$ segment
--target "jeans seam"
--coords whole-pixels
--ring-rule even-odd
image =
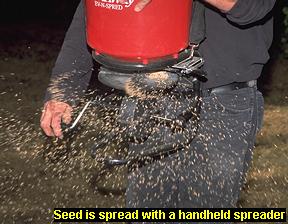
[[[250,166],[245,164],[248,162],[251,162],[252,158],[252,152],[254,145],[256,135],[257,131],[257,122],[258,124],[257,117],[258,116],[257,113],[258,113],[257,108],[258,104],[257,99],[257,87],[253,87],[254,91],[253,92],[253,96],[254,100],[251,101],[252,115],[252,126],[249,135],[247,136],[247,140],[248,144],[247,147],[247,151],[245,155],[244,156],[242,172],[242,174],[240,177],[239,184],[238,186],[240,187],[239,190],[235,189],[237,187],[235,184],[234,188],[234,192],[236,192],[239,194],[234,198],[239,198],[240,189],[244,186],[246,177],[247,177],[247,172]],[[250,153],[249,150],[251,150],[251,158],[250,158],[248,153]],[[234,203],[237,203],[237,201],[234,201]],[[254,118],[254,122],[253,121]]]

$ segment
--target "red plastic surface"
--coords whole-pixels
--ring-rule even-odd
[[[127,0],[123,5],[117,0],[86,0],[86,17],[87,41],[89,46],[101,54],[106,54],[124,60],[146,61],[151,59],[155,59],[171,55],[175,55],[179,52],[188,47],[189,41],[189,31],[191,16],[192,0],[154,0],[141,12],[135,12],[134,8],[138,0]]]

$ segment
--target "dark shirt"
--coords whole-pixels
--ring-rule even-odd
[[[199,49],[205,61],[204,69],[207,73],[208,77],[207,83],[205,83],[204,88],[209,88],[223,85],[235,82],[247,81],[256,79],[260,76],[263,66],[269,58],[268,50],[271,44],[273,35],[273,24],[271,12],[276,0],[238,0],[234,7],[228,12],[224,13],[207,5],[205,14],[206,24],[206,37],[200,45]],[[86,40],[86,33],[84,7],[84,1],[82,0],[77,9],[71,24],[67,32],[60,52],[52,72],[51,82],[46,95],[46,100],[52,99],[56,99],[72,103],[76,99],[83,96],[90,80],[93,68],[93,60],[91,56],[91,51],[87,45]]]
[[[273,36],[273,20],[270,12],[274,5],[275,0],[238,0],[235,6],[228,12],[224,14],[214,9],[207,7],[205,12],[206,26],[206,38],[200,46],[200,50],[205,60],[204,68],[208,75],[208,81],[204,86],[208,88],[219,86],[235,82],[241,82],[256,79],[260,76],[263,66],[267,62],[269,58],[268,50],[272,42]]]

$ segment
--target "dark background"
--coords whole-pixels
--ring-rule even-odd
[[[70,20],[79,1],[80,0],[40,0],[42,1],[34,0],[20,0],[16,1],[6,0],[0,0],[0,10],[1,8],[0,18],[2,23],[8,23],[31,22],[35,22],[46,21],[58,23],[62,24],[67,24]]]
[[[45,23],[54,24],[66,28],[69,24],[72,18],[74,12],[80,0],[40,0],[20,0],[16,1],[6,0],[0,0],[0,24],[8,24],[31,23]],[[283,16],[282,9],[286,6],[288,6],[288,0],[277,0],[274,14],[275,16],[275,38],[274,47],[279,47],[280,43],[281,36],[283,33],[284,26],[283,25]]]

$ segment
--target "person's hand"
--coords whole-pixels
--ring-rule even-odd
[[[139,0],[134,9],[136,12],[139,12],[143,10],[152,0]],[[127,1],[125,0],[120,0],[121,3],[125,3]]]
[[[72,121],[72,107],[66,103],[53,100],[50,100],[45,103],[40,122],[40,125],[46,135],[51,137],[53,136],[61,138],[63,137],[63,134],[61,128],[61,122],[65,122],[63,123],[68,124]]]
[[[139,12],[143,10],[152,0],[139,0],[139,1],[136,5],[134,9],[136,12]]]

